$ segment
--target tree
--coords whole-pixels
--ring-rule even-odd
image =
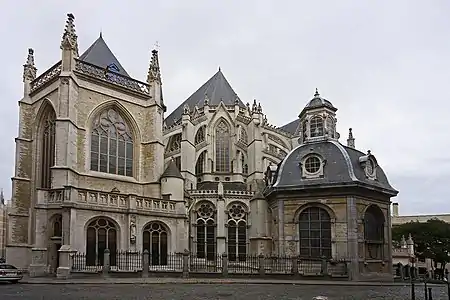
[[[392,235],[393,241],[397,242],[401,241],[402,236],[408,237],[409,234],[411,234],[414,244],[416,256],[422,258],[429,258],[433,260],[436,268],[438,263],[441,264],[441,269],[445,268],[446,263],[450,262],[450,224],[437,219],[431,219],[424,223],[416,222],[411,222],[395,226],[392,229]]]

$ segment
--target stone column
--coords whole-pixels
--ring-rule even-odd
[[[38,277],[47,275],[49,272],[49,267],[47,264],[47,248],[32,248],[32,258],[31,263],[29,267],[29,276],[32,277]]]
[[[349,279],[355,281],[359,279],[359,264],[358,241],[358,225],[357,221],[359,217],[357,213],[355,197],[347,197],[347,259],[349,262],[349,270],[348,268]]]

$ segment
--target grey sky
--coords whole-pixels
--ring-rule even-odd
[[[165,100],[170,112],[216,72],[219,66],[243,102],[260,101],[271,123],[280,126],[295,119],[308,100],[312,98],[315,88],[338,108],[338,130],[341,134],[341,142],[345,142],[349,126],[353,128],[357,148],[364,151],[370,149],[386,172],[393,186],[400,191],[398,199],[401,214],[450,212],[447,185],[450,180],[450,146],[447,111],[449,107],[450,91],[446,86],[450,73],[450,40],[449,1],[384,0],[370,1],[353,0],[305,1],[234,0],[220,1],[201,0],[123,1],[112,0],[42,1],[23,1],[1,0],[0,28],[2,68],[0,75],[0,94],[2,98],[0,159],[0,186],[4,188],[6,197],[10,197],[18,122],[18,101],[22,95],[22,71],[28,47],[34,48],[39,75],[60,59],[60,43],[67,12],[74,13],[81,54],[96,38],[102,29],[104,39],[130,75],[145,81],[151,49],[157,40],[161,45],[160,54]]]

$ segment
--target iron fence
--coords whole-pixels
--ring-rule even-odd
[[[303,258],[295,256],[272,256],[242,255],[229,257],[228,255],[222,254],[205,256],[194,253],[170,253],[162,255],[154,255],[146,253],[129,251],[117,251],[119,252],[109,253],[109,271],[116,272],[138,272],[143,271],[145,262],[148,261],[148,272],[193,273],[235,275],[290,275],[313,276],[322,276],[326,275],[335,276],[347,276],[347,265],[345,261],[331,261],[324,258],[322,259]],[[94,265],[88,258],[88,261],[85,253],[77,253],[72,256],[72,272],[99,272],[103,270],[103,265],[106,258],[101,260],[97,259]]]
[[[199,256],[193,252],[189,257],[189,271],[195,273],[219,273],[223,270],[222,266],[223,260],[223,255],[210,255],[205,257],[204,255]]]

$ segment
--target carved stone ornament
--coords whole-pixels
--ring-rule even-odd
[[[133,245],[136,241],[136,216],[132,215],[130,218],[130,241]]]

